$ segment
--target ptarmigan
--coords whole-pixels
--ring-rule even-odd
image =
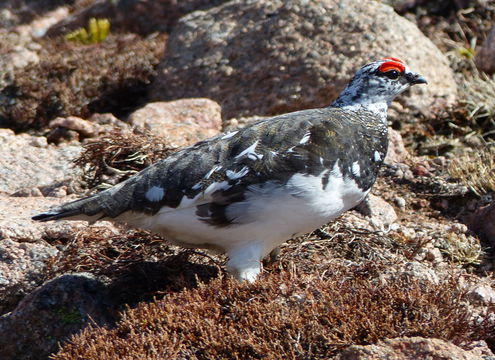
[[[388,143],[386,113],[392,99],[412,85],[427,83],[423,77],[411,71],[400,59],[385,58],[370,63],[359,69],[349,84],[329,107],[299,111],[264,119],[240,130],[223,134],[182,149],[150,166],[127,180],[95,195],[71,202],[34,216],[33,220],[48,221],[62,218],[93,221],[105,219],[152,231],[181,246],[209,249],[226,253],[229,258],[227,265],[229,271],[240,280],[254,281],[261,270],[261,260],[284,241],[315,230],[361,202],[366,196],[374,182],[387,150]]]

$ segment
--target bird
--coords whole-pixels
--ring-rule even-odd
[[[223,133],[181,149],[149,166],[126,180],[96,194],[60,205],[32,217],[35,221],[47,221],[61,219],[95,221],[108,220],[157,233],[173,244],[189,248],[200,248],[227,254],[227,271],[241,281],[254,282],[262,270],[262,260],[285,241],[314,231],[360,203],[370,191],[387,152],[388,142],[387,109],[392,100],[403,91],[416,84],[428,84],[424,77],[412,71],[401,59],[388,56],[361,66],[336,100],[326,107],[296,111],[263,119],[238,130]]]

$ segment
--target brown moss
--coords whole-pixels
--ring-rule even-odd
[[[415,280],[391,279],[386,282],[371,280],[356,268],[345,266],[331,266],[325,274],[302,275],[295,272],[285,272],[264,278],[253,285],[238,283],[228,279],[218,279],[198,288],[169,295],[153,303],[142,303],[134,309],[128,309],[114,329],[90,328],[75,336],[52,358],[57,360],[80,359],[224,359],[303,359],[328,358],[349,344],[371,344],[381,339],[405,336],[419,336],[445,339],[459,345],[484,336],[492,329],[485,323],[475,323],[463,301],[464,295],[452,278],[439,286]]]
[[[54,117],[73,115],[85,118],[95,112],[111,112],[118,116],[122,116],[142,104],[148,84],[155,74],[155,68],[162,54],[165,41],[164,35],[143,39],[137,36],[121,34],[110,36],[103,42],[88,46],[70,44],[61,38],[41,40],[42,48],[39,65],[30,65],[16,72],[14,82],[0,93],[4,98],[0,106],[0,126],[9,127],[17,131],[24,131],[31,128],[41,129]]]
[[[63,249],[58,255],[51,259],[44,271],[44,278],[48,280],[68,272],[89,272],[103,279],[110,284],[110,292],[116,303],[130,305],[145,300],[150,301],[155,297],[159,298],[170,291],[179,291],[184,288],[195,287],[198,280],[207,281],[218,274],[220,261],[202,253],[190,250],[186,250],[167,244],[163,238],[142,230],[130,230],[126,232],[116,233],[106,227],[93,226],[77,233],[74,239],[50,241],[53,245],[57,245]]]

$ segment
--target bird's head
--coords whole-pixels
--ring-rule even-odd
[[[404,62],[396,58],[387,57],[367,64],[358,70],[351,81],[336,100],[331,105],[335,107],[346,107],[355,108],[363,106],[367,107],[374,106],[384,106],[385,110],[392,100],[403,91],[416,84],[426,84],[427,80],[417,73],[413,72]]]

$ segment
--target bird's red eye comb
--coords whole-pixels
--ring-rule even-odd
[[[395,70],[401,73],[405,70],[405,67],[403,61],[397,58],[389,57],[388,57],[381,59],[386,61],[380,65],[379,70],[381,72],[385,72],[391,70]]]

